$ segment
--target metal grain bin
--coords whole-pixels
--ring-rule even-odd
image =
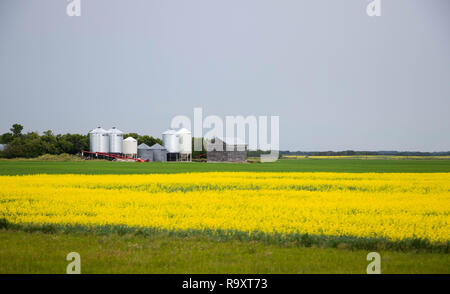
[[[178,137],[176,131],[175,131],[171,129],[168,130],[162,134],[163,144],[168,153],[179,153],[180,151],[180,149]]]
[[[145,160],[152,161],[153,161],[153,153],[151,149],[147,144],[143,143],[137,147],[138,158]]]
[[[163,162],[167,161],[167,149],[159,144],[157,143],[150,147],[151,153],[152,151],[153,161],[155,161]]]
[[[115,153],[119,154],[123,152],[122,150],[123,138],[123,132],[118,129],[114,127],[108,130],[109,140],[109,152],[111,153]]]
[[[123,143],[122,152],[125,156],[132,157],[136,157],[137,155],[137,140],[132,137],[129,137],[125,139],[124,138]]]
[[[184,128],[183,128],[176,132],[179,142],[180,156],[180,160],[183,161],[191,161],[192,159],[192,133],[188,130]]]
[[[108,153],[109,151],[109,136],[107,131],[100,127],[99,127],[89,132],[90,140],[90,151],[93,152],[99,152]]]

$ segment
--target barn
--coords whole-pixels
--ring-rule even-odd
[[[247,162],[247,145],[242,141],[238,139],[220,138],[216,137],[206,141],[207,159],[208,162]]]

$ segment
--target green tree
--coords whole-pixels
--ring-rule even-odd
[[[0,136],[0,144],[7,144],[11,142],[14,138],[13,134],[11,133],[5,133]]]
[[[18,137],[20,136],[23,129],[23,126],[19,124],[13,124],[11,129],[10,130],[13,134],[14,137]]]
[[[137,140],[139,139],[139,135],[136,133],[126,133],[128,134],[124,134],[123,137],[125,139],[129,137],[131,137]]]
[[[42,155],[46,153],[46,146],[39,136],[36,132],[32,132],[27,134],[20,137],[14,138],[6,147],[3,153],[5,157],[9,158],[22,157],[29,158],[36,157]]]
[[[152,137],[152,136],[145,135],[143,136],[139,136],[138,140],[138,144],[140,144],[144,143],[148,145],[149,146],[151,146],[157,143],[161,145],[162,145],[162,141],[160,139]]]
[[[45,151],[43,152],[50,154],[59,154],[61,153],[59,149],[58,148],[57,140],[55,136],[53,134],[51,130],[49,130],[42,133],[44,134],[39,138],[41,139],[41,143]]]
[[[63,135],[57,135],[56,137],[57,141],[57,145],[61,153],[75,154],[79,153],[84,150],[89,150],[89,136],[85,135],[75,134],[67,134]]]

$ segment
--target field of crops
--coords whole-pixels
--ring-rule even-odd
[[[215,173],[200,173],[137,175],[60,175],[2,176],[0,182],[3,188],[0,192],[0,215],[10,223],[23,224],[42,224],[100,226],[122,225],[172,231],[189,230],[203,231],[213,234],[218,231],[231,233],[236,232],[289,235],[302,234],[372,238],[383,238],[394,241],[405,239],[425,239],[431,242],[450,242],[450,173],[411,174],[333,173]]]
[[[103,161],[58,162],[50,161],[15,160],[0,160],[0,175],[52,174],[143,174],[158,173],[162,174],[196,172],[323,172],[346,173],[365,173],[369,172],[376,173],[450,173],[450,160],[388,160],[376,159],[370,160],[348,159],[309,159],[301,160],[283,159],[273,163],[249,163],[245,164],[235,163],[198,163],[194,162],[172,163],[157,162],[145,163],[115,162]]]
[[[0,273],[65,273],[66,253],[74,251],[82,255],[84,273],[365,273],[367,252],[381,252],[383,273],[449,273],[450,222],[450,160],[397,160],[313,159],[308,160],[281,160],[275,163],[259,164],[151,163],[145,164],[96,161],[82,162],[0,161]]]

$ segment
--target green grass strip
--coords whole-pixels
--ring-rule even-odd
[[[81,233],[101,235],[104,234],[115,234],[120,235],[131,234],[148,238],[174,237],[179,238],[203,237],[213,241],[221,242],[232,241],[240,241],[244,242],[257,241],[266,244],[276,245],[284,247],[302,247],[335,248],[353,250],[382,250],[401,251],[405,252],[412,251],[416,252],[449,253],[450,241],[444,242],[431,242],[427,239],[414,238],[410,238],[399,240],[393,240],[381,237],[371,238],[347,236],[318,235],[294,233],[295,234],[266,233],[257,231],[251,232],[245,232],[233,230],[170,230],[157,228],[137,227],[132,227],[124,225],[94,225],[90,226],[63,224],[65,225],[45,224],[18,224],[10,223],[4,218],[0,220],[0,229],[16,231],[32,232],[40,232],[49,234],[62,233],[68,234],[75,233]]]

